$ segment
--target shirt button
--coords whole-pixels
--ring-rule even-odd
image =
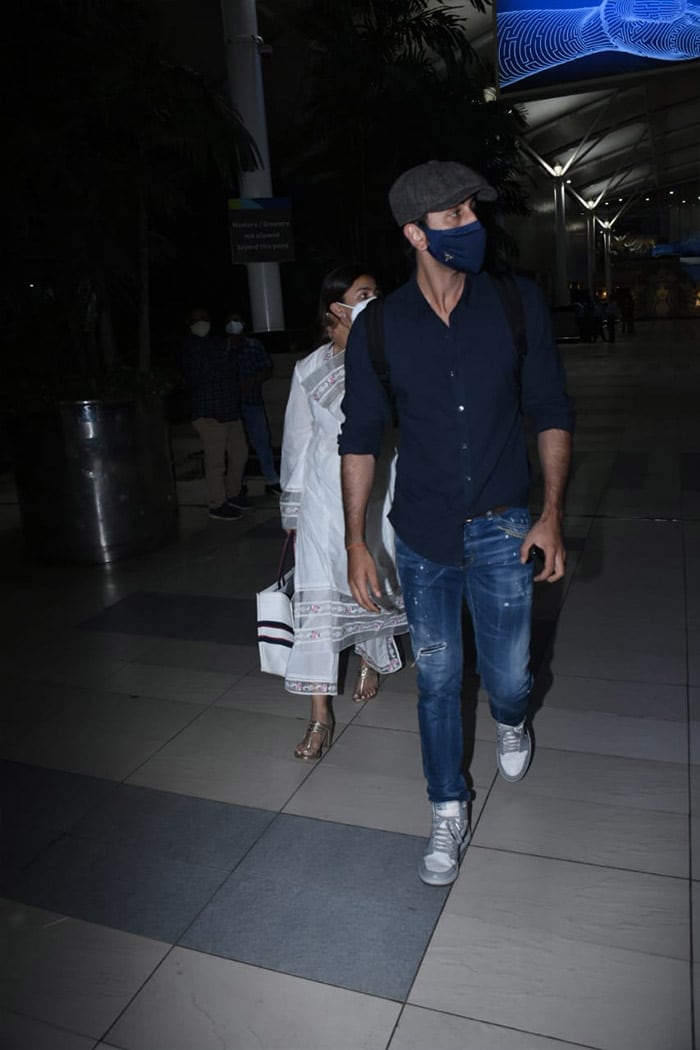
[[[472,477],[469,475],[467,475],[466,478],[467,481],[470,482],[472,481]]]
[[[468,445],[465,443],[464,442],[461,446],[461,448],[464,452],[465,451],[468,449]]]
[[[459,405],[458,407],[458,411],[461,412],[465,411],[464,410],[464,406],[463,405]]]
[[[449,375],[451,377],[455,377],[456,374],[454,370],[450,370]]]

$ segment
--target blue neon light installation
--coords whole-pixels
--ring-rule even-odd
[[[542,2],[536,6],[512,0],[498,0],[497,15],[499,80],[502,88],[576,61],[580,72],[580,60],[604,54],[623,54],[664,62],[681,61],[700,58],[700,3],[689,0],[605,0],[597,6],[573,6],[565,0],[549,4]],[[607,69],[599,63],[587,75],[605,75]]]

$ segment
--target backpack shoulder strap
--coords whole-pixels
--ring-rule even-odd
[[[522,369],[527,348],[525,317],[522,299],[512,274],[508,273],[491,274],[491,278],[502,302],[511,330],[517,353],[516,368],[519,388],[521,384]]]
[[[365,310],[368,351],[373,368],[389,400],[393,426],[398,427],[398,420],[394,394],[391,385],[385,349],[384,325],[383,321],[384,301],[379,298],[368,304]]]
[[[382,385],[388,390],[388,368],[385,351],[383,319],[383,300],[379,298],[372,302],[365,308],[366,326],[369,356],[373,367]]]

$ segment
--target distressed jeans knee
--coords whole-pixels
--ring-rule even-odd
[[[438,643],[430,644],[423,647],[415,654],[415,663],[418,664],[418,662],[428,657],[434,656],[446,650],[446,642],[440,642]]]
[[[431,801],[467,800],[469,794],[462,770],[463,749],[461,708],[462,654],[461,619],[462,591],[462,572],[460,568],[438,565],[416,554],[397,538],[397,566],[403,592],[417,674],[418,700],[418,716],[424,772]]]

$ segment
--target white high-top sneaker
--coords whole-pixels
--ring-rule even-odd
[[[432,826],[431,835],[426,852],[422,858],[419,867],[419,877],[426,884],[439,886],[448,885],[456,879],[459,872],[459,866],[470,839],[471,832],[469,824],[467,802],[447,801],[432,804]]]
[[[512,726],[497,722],[497,761],[499,770],[502,777],[509,782],[517,782],[525,776],[531,759],[531,742],[529,730],[523,721],[519,726]]]

